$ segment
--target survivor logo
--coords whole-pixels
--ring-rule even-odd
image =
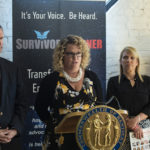
[[[23,49],[30,50],[37,49],[35,50],[40,49],[44,49],[46,50],[51,49],[55,49],[56,46],[60,40],[61,39],[47,39],[48,35],[50,31],[51,30],[43,31],[45,32],[40,32],[36,30],[34,30],[34,34],[35,34],[37,39],[22,39],[20,38],[16,39],[16,49],[20,50]],[[103,47],[102,43],[103,44],[101,39],[90,39],[86,40],[91,50],[92,49],[102,49]]]

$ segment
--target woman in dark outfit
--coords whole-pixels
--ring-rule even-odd
[[[127,127],[134,132],[136,138],[142,138],[143,136],[143,132],[142,128],[150,127],[150,123],[149,119],[147,119],[150,115],[150,77],[146,76],[141,76],[140,71],[139,73],[140,62],[138,54],[135,48],[131,47],[125,47],[121,53],[120,58],[120,74],[121,75],[110,78],[108,82],[107,95],[108,99],[114,96],[117,98],[122,108],[128,110],[130,116],[126,119]],[[128,138],[125,145],[123,149],[130,149],[129,140]],[[114,101],[109,105],[113,107],[117,108],[118,109],[116,104]]]
[[[45,140],[49,140],[49,145],[47,149],[52,150],[77,150],[79,149],[76,142],[74,134],[66,134],[60,135],[54,133],[54,129],[59,123],[67,113],[79,111],[84,111],[96,105],[98,101],[102,101],[102,91],[100,82],[97,76],[94,72],[85,69],[89,65],[90,56],[90,52],[87,43],[81,37],[77,36],[70,35],[60,41],[54,51],[53,58],[53,66],[54,72],[49,75],[41,82],[39,94],[38,94],[35,106],[35,108],[40,118],[43,122],[47,124],[47,127],[45,135]],[[50,107],[50,112],[48,111],[48,107]]]

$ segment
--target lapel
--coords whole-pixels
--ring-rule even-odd
[[[8,68],[6,67],[8,67],[4,61],[3,60],[2,61],[0,57],[0,72],[1,76],[0,81],[0,105],[2,105],[2,104],[6,98],[7,97],[7,93],[6,95],[8,88],[8,77],[7,70]]]

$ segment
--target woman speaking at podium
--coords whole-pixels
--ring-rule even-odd
[[[135,48],[131,47],[125,47],[121,53],[120,56],[120,74],[121,75],[110,78],[108,82],[107,95],[107,99],[108,99],[114,95],[119,102],[122,109],[128,110],[129,116],[128,118],[126,118],[127,127],[134,132],[136,138],[140,138],[139,139],[143,137],[143,133],[142,128],[145,128],[150,126],[150,120],[146,118],[150,117],[150,77],[146,76],[142,76],[139,71],[140,65],[140,61],[139,56]],[[128,150],[130,149],[129,144],[129,139],[127,139],[125,144],[123,150],[127,149]],[[113,100],[111,104],[109,105],[115,108],[118,109],[116,104]]]
[[[88,45],[84,39],[78,36],[70,35],[60,41],[56,47],[54,51],[53,58],[53,66],[54,72],[47,76],[41,83],[35,106],[35,108],[40,118],[47,126],[45,134],[45,141],[50,144],[48,145],[47,149],[54,150],[60,149],[61,150],[77,150],[79,149],[76,143],[75,136],[74,134],[64,134],[62,135],[54,133],[54,129],[60,122],[67,113],[79,111],[84,111],[96,105],[97,101],[102,101],[102,91],[100,82],[97,76],[94,72],[85,69],[89,65],[90,57],[90,51]],[[50,110],[47,109],[50,108]]]

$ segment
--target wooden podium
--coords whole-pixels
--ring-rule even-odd
[[[63,134],[74,133],[76,137],[76,141],[78,145],[81,150],[98,150],[102,149],[105,150],[116,149],[121,150],[122,147],[125,141],[127,132],[126,121],[125,122],[127,115],[128,117],[128,112],[125,110],[115,110],[114,108],[104,105],[100,105],[91,108],[84,112],[69,112],[55,128],[55,133],[58,134]]]
[[[55,133],[59,134],[70,133],[74,133],[76,132],[76,128],[79,120],[80,120],[81,116],[86,112],[70,112],[72,113],[68,113],[58,125],[58,126],[55,127]]]
[[[72,133],[76,133],[76,128],[79,121],[82,115],[83,115],[87,112],[86,111],[84,112],[72,112],[68,113],[58,125],[58,126],[55,127],[55,133],[58,134]],[[125,118],[128,116],[128,112],[125,110],[116,110]]]

